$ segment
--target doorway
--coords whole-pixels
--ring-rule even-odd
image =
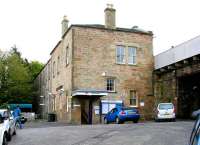
[[[200,109],[200,73],[196,73],[188,76],[180,77],[178,80],[178,104],[177,117],[181,118],[188,119],[191,117],[192,112],[198,109]]]
[[[89,98],[83,98],[85,99],[80,99],[81,105],[81,124],[92,124],[92,121],[93,117],[92,119],[93,113],[93,104],[92,106],[93,102],[93,99]]]

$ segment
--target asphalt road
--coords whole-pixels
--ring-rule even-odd
[[[125,124],[93,125],[71,126],[56,126],[52,127],[48,126],[36,128],[37,127],[31,128],[27,128],[20,130],[18,130],[17,135],[13,137],[9,145],[188,145],[190,135],[194,122],[188,121],[178,121],[176,122],[164,122],[158,123],[150,122],[146,123],[130,124]]]

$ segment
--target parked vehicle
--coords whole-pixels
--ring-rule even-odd
[[[170,120],[174,121],[176,120],[175,109],[173,104],[171,103],[159,103],[157,107],[156,112],[155,121],[164,120]]]
[[[1,115],[0,116],[0,145],[7,145],[7,133],[4,125],[4,121]]]
[[[199,117],[196,117],[197,119],[194,126],[190,139],[189,145],[200,145],[200,114],[196,115]]]
[[[4,126],[7,133],[7,137],[6,135],[8,141],[10,141],[12,139],[12,135],[16,135],[16,129],[15,122],[14,118],[9,110],[5,109],[0,109],[0,115],[1,115],[4,122],[3,121],[3,126]]]
[[[115,122],[119,124],[120,123],[124,123],[126,121],[134,121],[132,122],[137,123],[139,121],[140,115],[138,109],[130,107],[116,107],[118,108],[114,108],[105,115],[104,119],[104,123],[107,124],[113,122]]]
[[[199,116],[197,115],[200,114],[200,109],[197,110],[192,112],[191,118],[192,117],[194,119],[195,119]]]

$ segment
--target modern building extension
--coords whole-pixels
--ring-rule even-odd
[[[154,84],[155,92],[154,94],[155,98],[155,103],[162,102],[173,102],[176,109],[176,113],[177,117],[182,118],[190,118],[194,110],[200,109],[200,36],[197,37],[176,46],[166,51],[155,56]]]

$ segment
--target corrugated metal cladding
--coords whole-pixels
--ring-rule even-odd
[[[155,69],[158,69],[169,65],[185,59],[189,58],[198,54],[200,54],[200,36],[198,36],[194,38],[179,45],[166,51],[155,56]]]

